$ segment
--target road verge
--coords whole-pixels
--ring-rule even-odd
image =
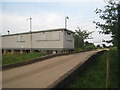
[[[97,57],[98,57],[106,51],[107,50],[103,50],[103,51],[98,52],[95,54],[89,57],[82,65],[80,64],[79,64],[74,68],[72,69],[63,76],[61,77],[47,88],[52,88],[50,89],[55,88],[64,88],[74,82],[75,78],[78,78],[76,77],[80,76],[80,74],[85,72],[85,70],[86,70],[94,63],[95,63]]]
[[[53,54],[46,56],[40,57],[33,59],[22,62],[17,63],[13,64],[5,65],[1,66],[3,71],[4,70],[5,70],[17,67],[26,65],[34,63],[45,60],[47,60],[47,59],[55,57],[60,56],[68,55],[78,53],[85,52],[87,51],[81,51],[79,52],[75,52],[65,53]]]

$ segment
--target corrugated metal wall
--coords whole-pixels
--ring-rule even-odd
[[[31,45],[33,49],[57,49],[70,48],[74,48],[74,40],[73,33],[69,34],[68,35],[67,31],[50,31],[48,32],[42,32],[36,33],[32,33],[32,46],[31,43],[31,37],[30,33],[28,34],[20,34],[16,35],[4,36],[2,38],[2,46],[3,50],[5,48],[17,49],[15,48],[24,49],[31,48]]]

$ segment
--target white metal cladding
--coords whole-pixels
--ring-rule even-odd
[[[74,34],[69,32],[70,31],[66,31],[65,33],[64,31],[64,48],[74,48]]]
[[[53,31],[55,32],[51,31],[53,32],[48,32],[34,33],[32,34],[33,38],[33,44],[32,42],[33,46],[32,44],[33,48],[63,48],[63,32],[59,31]]]
[[[73,49],[74,47],[74,40],[73,33],[68,32],[70,33],[67,32],[67,31],[58,30],[60,31],[52,31],[42,32],[32,33],[32,46],[31,43],[31,34],[29,33],[23,34],[3,36],[2,39],[2,48],[20,48],[22,49],[29,48],[33,47],[31,48],[44,49],[48,49],[46,48],[51,49],[57,48],[60,49],[66,49],[64,48],[68,49],[66,48]]]

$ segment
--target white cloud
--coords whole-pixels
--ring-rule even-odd
[[[61,14],[61,15],[56,13],[52,13],[46,12],[45,13],[38,15],[34,15],[30,16],[32,17],[32,31],[46,30],[51,29],[60,28],[64,28],[64,23],[65,15]],[[5,15],[4,13],[3,18],[2,34],[7,34],[7,32],[9,29],[11,33],[12,33],[28,32],[29,30],[29,21],[25,20],[30,17],[26,16],[20,16],[13,14],[15,15]],[[98,34],[98,30],[95,29],[95,25],[92,22],[92,20],[88,20],[87,22],[87,18],[85,22],[80,21],[76,21],[72,22],[73,21],[69,19],[68,20],[68,29],[75,31],[73,30],[77,29],[77,25],[78,26],[83,29],[90,31],[95,31],[92,35],[93,39],[88,40],[88,41],[96,44],[100,43],[98,44],[103,44],[102,40],[105,39],[105,40],[108,39],[110,40],[111,39],[110,36],[100,35]],[[72,19],[72,17],[70,18]]]
[[[0,13],[0,21],[1,19],[0,24],[0,36],[2,33],[2,15]]]
[[[105,2],[102,0],[2,0],[2,2]]]
[[[53,23],[58,22],[59,22],[61,18],[61,16],[55,13],[52,13],[48,14],[46,18],[47,18],[47,23],[55,24]]]
[[[32,17],[32,31],[36,31],[37,29],[37,31],[46,29],[55,28],[60,28],[62,27],[63,29],[64,24],[62,23],[64,19],[63,17],[64,17],[63,15],[59,15],[55,13],[45,13],[38,15],[34,15],[30,16]],[[27,16],[20,16],[13,14],[15,15],[6,15],[4,14],[2,19],[3,23],[2,30],[2,34],[7,34],[7,32],[9,29],[11,33],[27,32],[29,31],[29,21],[25,19],[30,18]]]
[[[2,29],[2,33],[5,34],[6,34],[6,33],[8,30],[12,33],[23,32],[21,31],[26,31],[27,27],[26,22],[26,18],[21,16],[13,15],[3,15],[3,16],[2,20],[3,24],[2,28],[3,27]]]

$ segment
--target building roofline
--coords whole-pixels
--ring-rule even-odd
[[[7,36],[11,36],[24,34],[36,33],[43,32],[56,31],[62,31],[60,30],[68,31],[72,33],[76,33],[71,30],[69,30],[64,28],[60,28],[58,29],[53,29],[45,30],[37,31],[29,32],[19,33],[6,35],[2,35],[2,37]]]

